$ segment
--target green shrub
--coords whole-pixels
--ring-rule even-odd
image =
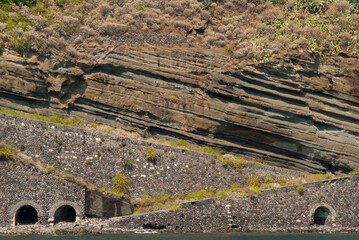
[[[153,149],[151,146],[147,146],[146,148],[145,155],[146,159],[151,162],[155,162],[159,156],[158,155]]]
[[[123,167],[128,170],[132,170],[133,169],[133,165],[131,161],[126,161],[123,163]]]
[[[2,0],[0,4],[2,5],[2,6],[6,4],[9,5],[12,3],[17,4],[21,3],[21,4],[29,6],[32,6],[36,4],[37,2],[37,0]]]
[[[55,168],[53,166],[49,165],[47,165],[46,168],[46,172],[49,174],[53,174],[55,172]]]
[[[112,192],[116,195],[122,196],[129,193],[129,183],[133,182],[132,181],[132,180],[128,178],[124,175],[120,174],[117,174],[113,179]]]
[[[14,154],[18,153],[17,152],[17,150],[10,145],[5,145],[7,144],[0,143],[0,160],[10,160],[14,159]]]
[[[272,177],[270,176],[266,177],[265,176],[264,182],[267,184],[274,183],[274,181]]]
[[[298,193],[298,194],[302,196],[303,194],[304,196],[304,188],[301,184],[300,186],[298,186],[296,190]]]
[[[259,188],[260,186],[261,185],[258,177],[254,176],[255,177],[251,177],[247,179],[247,186],[251,188]]]
[[[206,146],[204,149],[205,153],[212,154],[214,154],[214,150],[210,147]]]
[[[177,141],[175,145],[178,147],[186,147],[190,144],[185,140],[180,140],[178,141]]]
[[[245,167],[246,163],[246,160],[242,159],[224,159],[221,161],[221,165],[226,168],[230,168],[238,172],[242,172],[240,171]]]
[[[23,40],[25,39],[21,36],[13,36],[9,44],[10,48],[11,48],[16,51],[19,55],[24,56],[25,56],[30,52],[30,48],[31,44],[29,41]],[[8,27],[13,25],[9,25],[10,23],[11,22],[7,22]]]
[[[278,183],[282,186],[286,185],[287,182],[288,181],[281,177],[279,178],[277,178],[276,181]]]

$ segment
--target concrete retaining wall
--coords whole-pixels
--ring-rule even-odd
[[[213,200],[206,200],[195,202],[185,204],[177,210],[170,211],[170,210],[113,219],[108,226],[113,229],[121,229],[123,225],[130,229],[139,229],[169,232],[217,232],[240,231],[341,231],[351,229],[359,229],[359,176],[346,178],[334,180],[305,184],[303,184],[305,194],[301,195],[297,192],[297,186],[286,187],[278,189],[267,190],[257,197],[246,197],[235,200],[229,200],[217,202]],[[330,213],[323,226],[314,224],[314,212],[321,207],[329,209]]]
[[[52,221],[56,210],[60,207],[67,205],[72,206],[76,212],[77,219],[84,217],[85,209],[85,189],[76,185],[54,176],[42,173],[32,167],[28,167],[18,162],[0,160],[0,182],[1,186],[0,195],[0,226],[4,226],[15,225],[15,219],[19,211],[22,207],[27,205],[36,209],[39,222],[44,224]]]

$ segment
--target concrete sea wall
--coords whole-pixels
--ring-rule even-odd
[[[1,186],[0,193],[0,226],[5,226],[14,225],[21,221],[31,221],[30,217],[33,216],[35,220],[37,214],[37,221],[42,224],[53,222],[56,211],[67,205],[72,207],[75,211],[77,219],[83,218],[85,213],[85,189],[76,185],[54,176],[45,174],[31,166],[27,166],[15,161],[10,161],[0,160],[0,182]],[[37,212],[33,215],[26,214],[33,209]],[[23,217],[19,216],[23,214]]]
[[[137,229],[167,232],[217,232],[242,231],[359,231],[359,176],[303,184],[304,190],[302,194],[298,193],[297,186],[293,186],[263,191],[259,197],[245,197],[235,200],[228,200],[216,202],[211,199],[183,204],[178,210],[171,210],[111,219],[107,226],[110,229],[117,229],[121,232],[124,225],[129,229]]]

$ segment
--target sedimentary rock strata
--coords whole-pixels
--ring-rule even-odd
[[[149,45],[120,45],[116,43],[106,44],[100,48],[89,43],[78,49],[81,56],[75,59],[64,58],[59,55],[23,58],[6,51],[2,56],[0,63],[0,106],[31,113],[35,112],[46,115],[75,116],[91,121],[96,121],[138,132],[144,135],[170,136],[216,147],[262,160],[275,165],[312,172],[325,171],[342,171],[346,172],[359,167],[358,155],[359,151],[358,123],[359,113],[358,58],[343,55],[329,59],[302,59],[294,54],[289,57],[270,64],[259,64],[251,62],[235,62],[226,51]]]

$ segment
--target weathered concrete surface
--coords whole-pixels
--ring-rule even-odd
[[[66,59],[56,55],[33,57],[26,59],[5,52],[0,58],[0,106],[32,113],[36,112],[44,115],[76,116],[92,121],[97,121],[140,132],[144,135],[167,135],[219,147],[227,150],[245,154],[276,165],[313,172],[320,171],[348,171],[352,168],[359,168],[358,156],[359,152],[358,122],[359,116],[358,58],[342,56],[324,60],[318,59],[310,60],[293,57],[265,65],[260,65],[247,62],[233,62],[227,53],[220,51],[173,47],[152,47],[119,45],[113,42],[99,49],[98,45],[84,44],[78,50],[82,53],[86,53],[86,58]]]
[[[106,218],[123,216],[132,214],[134,209],[133,205],[131,203],[127,198],[123,197],[117,197],[115,196],[109,197],[98,191],[86,189],[85,205],[86,217]]]

